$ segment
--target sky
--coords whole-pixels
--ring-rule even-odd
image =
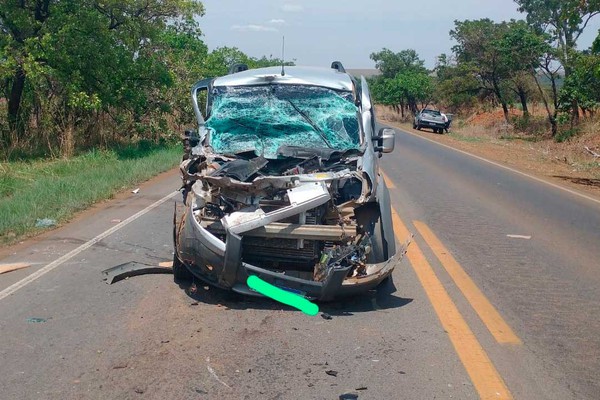
[[[295,60],[296,65],[317,66],[329,66],[333,60],[341,60],[346,68],[374,68],[374,63],[368,55],[385,47],[397,52],[406,49],[415,49],[430,69],[434,67],[437,56],[443,53],[450,53],[454,44],[449,35],[455,20],[489,18],[496,21],[526,18],[517,11],[517,5],[511,0],[429,0],[425,1],[379,0],[345,0],[341,1],[321,0],[202,0],[206,14],[199,20],[204,36],[204,40],[211,50],[221,46],[236,47],[250,56],[257,57],[266,56],[281,57],[282,37],[285,36],[285,60]],[[600,28],[600,15],[589,24],[579,42],[579,49],[588,48],[596,37]]]

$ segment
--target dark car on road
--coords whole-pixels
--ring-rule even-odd
[[[185,207],[174,215],[175,254],[173,267],[176,280],[196,278],[218,287],[245,294],[257,295],[245,283],[252,274],[278,287],[311,299],[329,300],[337,296],[367,291],[376,287],[391,274],[397,261],[389,192],[379,171],[380,155],[393,151],[395,131],[389,128],[377,130],[373,108],[366,80],[357,81],[336,62],[330,68],[276,67],[249,70],[243,65],[224,77],[199,81],[192,89],[193,105],[199,129],[188,131],[184,139],[185,149],[181,169]]]
[[[448,119],[444,117],[440,111],[429,109],[424,109],[415,116],[413,124],[413,129],[422,130],[420,129],[427,128],[432,129],[434,133],[442,133],[449,128]]]

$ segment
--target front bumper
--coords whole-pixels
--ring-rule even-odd
[[[334,269],[324,281],[320,282],[299,278],[256,266],[242,261],[242,236],[227,231],[225,241],[213,235],[197,221],[192,212],[193,204],[186,209],[186,213],[176,237],[177,256],[194,276],[214,286],[248,295],[261,296],[256,292],[252,291],[246,284],[248,276],[255,275],[276,286],[310,299],[329,301],[336,297],[357,294],[373,289],[391,274],[396,264],[396,258],[392,257],[383,263],[368,265],[366,276],[356,277],[347,277],[351,267]]]

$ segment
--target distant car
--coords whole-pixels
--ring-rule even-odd
[[[380,171],[380,155],[394,150],[394,130],[382,127],[378,132],[367,83],[363,77],[360,84],[336,62],[330,69],[286,67],[285,74],[281,67],[249,70],[242,64],[229,75],[197,82],[192,89],[192,101],[199,129],[188,131],[184,138],[185,150],[181,167],[185,205],[183,213],[175,216],[174,232],[175,248],[173,271],[177,282],[196,278],[215,286],[244,294],[259,295],[246,285],[247,277],[253,274],[278,287],[310,299],[329,300],[341,295],[352,295],[374,289],[391,274],[403,251],[397,251],[391,216],[390,194]],[[197,94],[204,91],[206,102]]]
[[[423,128],[427,128],[432,129],[434,133],[443,133],[445,129],[449,128],[448,119],[443,117],[442,113],[440,111],[429,109],[424,109],[415,116],[413,124],[413,129],[421,130]]]

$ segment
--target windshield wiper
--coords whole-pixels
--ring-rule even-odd
[[[333,148],[333,147],[327,139],[324,132],[314,123],[310,117],[296,106],[291,100],[287,99],[285,99],[296,111],[296,112],[304,118],[306,122],[308,122],[314,130],[318,133],[321,138],[329,148]]]

